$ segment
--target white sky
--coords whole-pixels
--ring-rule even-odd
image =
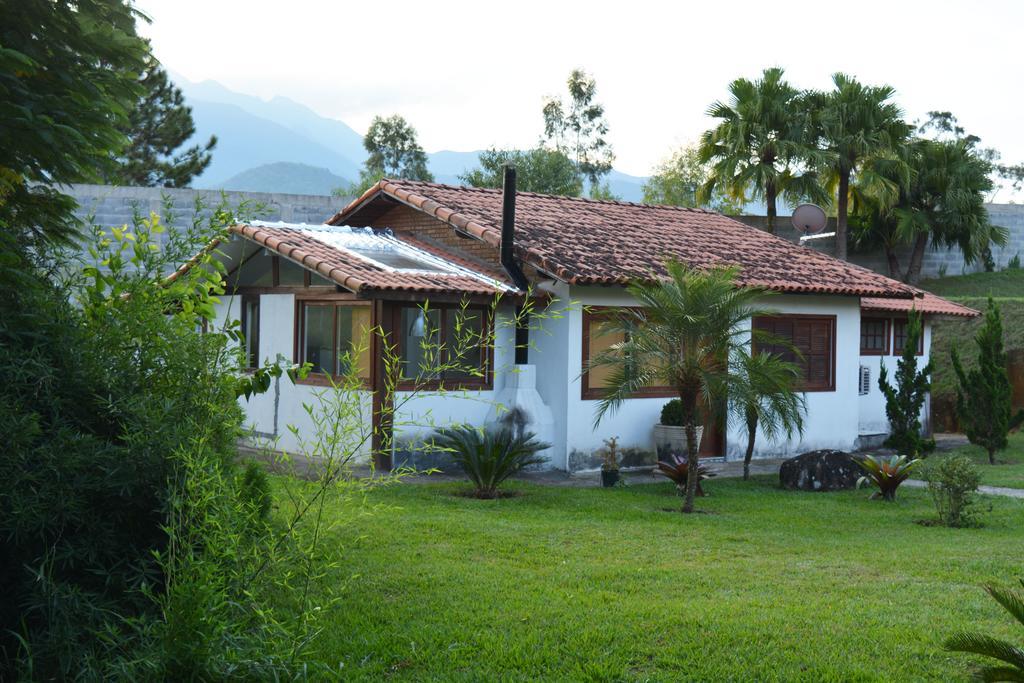
[[[618,169],[642,176],[675,145],[695,140],[711,123],[704,113],[713,100],[725,97],[728,81],[739,76],[756,77],[765,66],[782,65],[794,86],[828,88],[833,71],[847,71],[869,84],[891,84],[910,121],[933,109],[951,110],[965,127],[1012,162],[1024,161],[1024,83],[1024,1],[1005,1],[759,2],[744,1],[578,3],[517,1],[512,3],[291,0],[139,0],[139,6],[154,22],[142,31],[152,38],[156,54],[167,67],[193,81],[213,79],[234,90],[267,98],[281,94],[364,132],[373,114],[402,113],[416,128],[427,151],[533,145],[541,132],[542,96],[563,93],[569,70],[581,66],[597,78],[598,99],[605,104]]]

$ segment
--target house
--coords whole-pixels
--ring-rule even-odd
[[[552,196],[384,179],[320,226],[254,222],[232,227],[233,241],[221,247],[229,270],[229,290],[221,304],[221,316],[241,318],[247,341],[247,354],[253,364],[279,356],[313,364],[318,371],[297,385],[284,381],[244,405],[256,434],[279,439],[281,449],[296,449],[296,437],[284,425],[295,424],[300,435],[313,428],[302,407],[326,384],[325,373],[338,373],[338,358],[371,327],[380,326],[407,367],[417,367],[426,301],[431,324],[445,340],[461,308],[471,326],[494,325],[494,344],[479,349],[480,376],[448,377],[445,391],[406,395],[407,379],[399,380],[394,397],[394,458],[415,460],[418,445],[432,424],[492,422],[517,405],[535,433],[553,445],[546,453],[550,467],[571,470],[595,468],[604,438],[617,435],[629,466],[654,462],[653,430],[663,404],[674,395],[670,387],[650,387],[594,428],[594,414],[604,378],[583,371],[590,356],[614,341],[601,334],[601,321],[609,309],[632,304],[623,286],[632,279],[656,277],[670,256],[692,266],[738,265],[740,285],[760,285],[775,292],[767,303],[778,315],[752,322],[788,339],[802,352],[800,390],[805,393],[808,412],[803,438],[774,444],[760,437],[756,457],[777,456],[821,448],[851,449],[884,437],[888,427],[876,373],[883,362],[894,368],[911,308],[925,314],[921,354],[929,354],[932,321],[939,316],[973,316],[976,312],[867,270],[800,246],[706,210]],[[354,362],[366,386],[360,397],[367,426],[388,429],[380,418],[386,394],[379,339],[372,336]],[[745,427],[709,424],[700,448],[702,457],[741,458],[746,444]],[[532,325],[509,325],[527,295],[543,300],[549,315]],[[376,452],[380,465],[390,466],[393,454]],[[493,321],[486,311],[497,300]]]

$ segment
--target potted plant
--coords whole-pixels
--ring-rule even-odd
[[[601,477],[603,487],[613,487],[619,483],[620,479],[620,470],[619,468],[617,444],[618,436],[603,440],[606,446],[603,450],[603,461],[601,469]]]
[[[687,451],[687,445],[682,403],[680,399],[672,399],[662,407],[660,423],[654,426],[654,435],[657,458],[659,462],[670,462],[673,456],[685,455]],[[699,446],[703,433],[703,426],[697,426],[696,431],[696,440]]]

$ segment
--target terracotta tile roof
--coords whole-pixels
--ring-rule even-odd
[[[942,298],[920,289],[915,289],[921,297],[911,300],[865,298],[861,299],[861,309],[865,311],[875,311],[908,312],[912,309],[924,314],[972,317],[979,315],[979,311]]]
[[[910,299],[914,294],[912,288],[861,267],[794,244],[721,215],[706,210],[541,195],[517,192],[516,219],[516,257],[570,284],[622,284],[634,279],[663,274],[663,262],[670,256],[694,267],[740,265],[739,283],[780,291]],[[394,200],[412,206],[496,247],[500,244],[501,190],[460,187],[412,181],[384,179],[327,222],[332,225],[370,225]]]
[[[244,224],[232,226],[230,230],[302,265],[354,292],[377,290],[482,295],[494,295],[501,291],[509,291],[512,287],[482,274],[474,273],[465,268],[455,268],[458,272],[430,272],[388,269],[316,238],[316,226],[304,226],[307,230],[298,229],[298,226]]]

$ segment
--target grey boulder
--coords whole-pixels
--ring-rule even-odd
[[[842,451],[832,450],[818,450],[801,454],[785,461],[781,465],[779,474],[782,487],[788,489],[812,491],[831,491],[854,488],[863,472],[850,454]]]

